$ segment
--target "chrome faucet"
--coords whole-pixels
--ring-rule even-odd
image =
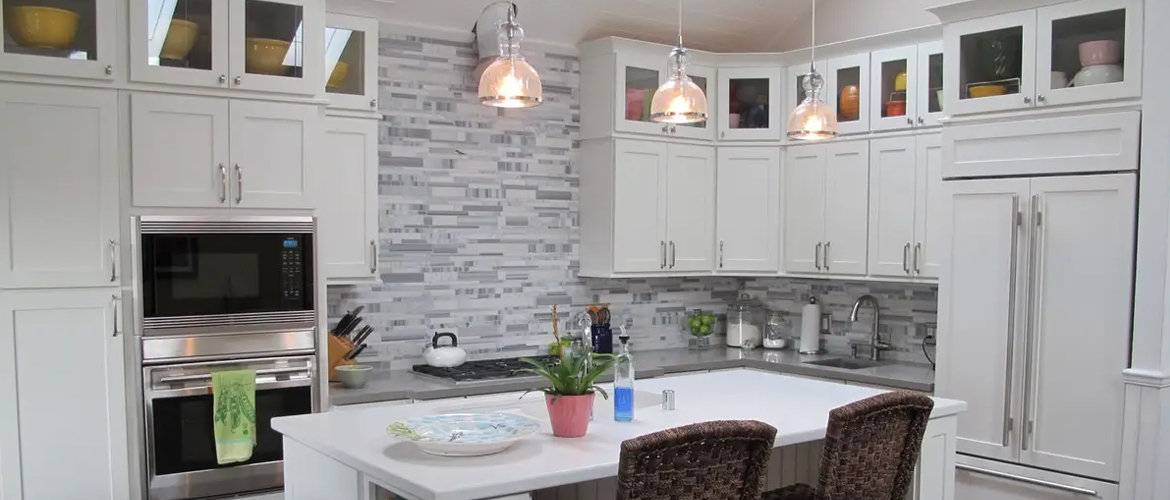
[[[881,341],[879,332],[880,316],[880,307],[876,298],[871,295],[867,294],[858,298],[853,307],[849,319],[852,323],[858,321],[860,308],[866,303],[872,306],[874,314],[871,336],[868,344],[861,344],[851,343],[851,356],[857,358],[857,347],[860,345],[867,345],[870,349],[870,361],[876,361],[880,360],[880,352],[891,349],[890,345]]]

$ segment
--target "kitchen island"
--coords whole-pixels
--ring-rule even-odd
[[[511,497],[598,499],[612,498],[621,442],[637,436],[695,422],[725,419],[756,419],[778,428],[772,462],[769,466],[769,488],[793,482],[815,482],[828,415],[832,409],[883,392],[876,389],[811,380],[747,369],[742,369],[638,381],[637,385],[635,422],[619,424],[612,419],[612,402],[598,398],[588,436],[576,439],[553,438],[540,393],[518,401],[514,395],[489,396],[472,400],[441,401],[401,406],[373,406],[352,410],[272,419],[273,428],[284,435],[285,500],[383,500],[388,492],[412,500],[465,500]],[[542,432],[496,455],[467,458],[436,457],[422,453],[415,445],[389,437],[384,428],[393,421],[433,414],[475,411],[505,411],[522,413],[543,422]],[[950,500],[953,496],[956,416],[967,408],[965,402],[938,399],[927,429],[912,497],[924,500]],[[658,395],[667,388],[676,392],[676,410],[661,410]]]

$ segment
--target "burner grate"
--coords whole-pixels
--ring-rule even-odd
[[[520,371],[528,366],[520,362],[520,358],[505,358],[500,359],[473,361],[467,362],[457,367],[446,368],[434,367],[424,364],[414,365],[411,369],[415,372],[456,382],[464,382],[494,380],[533,376],[534,375]],[[547,365],[552,365],[559,359],[554,356],[530,357]]]

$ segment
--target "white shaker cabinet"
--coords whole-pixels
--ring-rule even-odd
[[[749,271],[756,272],[778,272],[779,247],[780,171],[780,149],[776,147],[722,147],[718,150],[716,211],[717,223],[717,270],[725,272]]]
[[[316,169],[316,188],[323,194],[318,204],[320,262],[323,274],[329,282],[358,279],[372,279],[377,273],[378,202],[378,121],[358,118],[327,117],[325,121],[325,138],[324,151],[330,162],[328,169]]]
[[[130,95],[131,134],[133,138],[131,152],[133,201],[136,206],[178,207],[229,207],[232,202],[232,187],[229,182],[229,100],[225,99],[140,93]]]
[[[937,250],[944,226],[940,226],[939,211],[945,201],[941,196],[941,140],[937,134],[871,140],[869,192],[869,274],[876,276],[937,278],[941,264]]]
[[[715,262],[715,156],[713,147],[695,146],[626,139],[587,140],[582,146],[581,205],[581,276],[597,277],[647,273],[668,275],[674,273],[686,274],[713,270]]]
[[[317,105],[232,100],[230,114],[232,172],[234,176],[234,206],[254,208],[313,208],[309,179],[310,167],[319,164],[314,154],[321,134],[322,109]]]
[[[0,292],[0,395],[0,497],[16,500],[56,500],[68,498],[89,498],[101,500],[122,500],[130,498],[123,340],[118,288],[104,289]]]
[[[44,2],[6,1],[0,9],[0,72],[24,73],[98,80],[112,81],[119,70],[115,65],[120,59],[117,55],[121,52],[117,44],[119,28],[119,2],[115,0],[75,0],[67,2]],[[57,36],[48,36],[52,41],[45,43],[52,45],[62,44],[55,47],[40,46],[37,40],[24,40],[28,35],[16,34],[25,31],[36,34],[42,31],[49,33],[51,28],[41,28],[38,22],[5,18],[17,14],[17,9],[22,7],[49,8],[68,11],[73,14],[60,21],[52,21],[64,25],[69,22],[68,17],[73,17],[73,35],[67,43]],[[49,24],[44,19],[50,17],[43,14],[33,19]]]
[[[122,274],[116,259],[119,241],[118,128],[116,92],[35,85],[0,84],[0,200],[0,288],[31,288],[115,286]]]
[[[869,141],[853,141],[789,147],[783,169],[783,190],[784,272],[848,275],[865,275],[867,266]]]
[[[1137,178],[1131,174],[953,182],[948,214],[951,228],[940,292],[938,396],[968,400],[970,417],[959,420],[958,447],[961,452],[1111,481],[1119,480],[1124,388],[1120,375],[1128,362]],[[1094,396],[1092,406],[1068,395],[1068,386]]]

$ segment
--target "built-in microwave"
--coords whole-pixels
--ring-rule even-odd
[[[174,216],[141,216],[134,220],[136,316],[143,341],[143,362],[150,363],[220,358],[244,355],[286,355],[291,351],[311,351],[315,345],[316,309],[315,221],[313,217],[291,216],[198,217]]]

